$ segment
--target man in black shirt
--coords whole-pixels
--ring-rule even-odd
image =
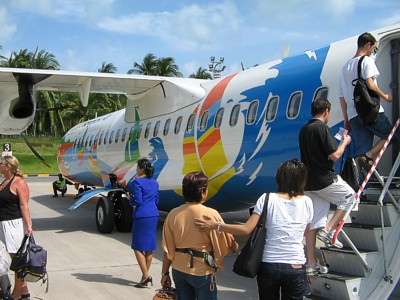
[[[337,239],[334,245],[332,240],[336,227],[343,218],[347,210],[351,205],[354,198],[354,192],[352,188],[334,172],[334,161],[340,158],[347,146],[351,141],[351,137],[346,134],[343,135],[341,144],[338,146],[327,124],[329,120],[331,105],[329,101],[325,99],[317,99],[312,103],[311,110],[313,118],[305,125],[301,129],[299,135],[299,140],[301,159],[307,167],[308,175],[306,187],[306,195],[312,199],[314,208],[314,217],[312,221],[310,230],[306,235],[307,265],[307,271],[310,276],[321,270],[315,256],[316,237],[321,240],[328,246],[340,248],[344,247]],[[330,203],[336,204],[337,208],[329,222],[327,222],[330,207]]]

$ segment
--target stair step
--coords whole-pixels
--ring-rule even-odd
[[[382,232],[380,227],[372,226],[364,224],[348,223],[343,226],[344,231],[358,250],[361,250],[369,252],[374,251],[380,251],[382,247],[381,242],[381,238]],[[339,233],[339,240],[343,243],[344,247],[351,248],[347,241],[340,237]],[[385,240],[390,231],[391,227],[385,227],[384,232]]]
[[[330,272],[346,274],[350,276],[363,277],[367,276],[368,272],[363,265],[359,257],[355,254],[353,250],[349,248],[341,249],[331,248],[327,248],[323,247],[325,248],[321,248],[321,252],[329,268]],[[372,252],[360,252],[361,256],[370,266],[378,259],[380,254],[376,251]]]
[[[331,272],[327,274],[321,274],[314,276],[309,276],[308,279],[310,287],[312,293],[312,297],[318,297],[328,299],[335,299],[348,300],[359,299],[360,290],[360,286],[362,278],[360,277],[354,277],[343,274]]]
[[[380,209],[382,208],[375,202],[363,202],[359,204],[359,210],[351,212],[350,216],[353,223],[364,224],[375,226],[380,226],[381,224]],[[398,214],[393,204],[385,203],[382,207],[383,216],[384,222],[384,226],[392,226],[397,219],[398,218]]]

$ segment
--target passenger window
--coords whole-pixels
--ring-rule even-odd
[[[247,124],[253,124],[255,122],[257,114],[258,107],[259,103],[258,100],[254,100],[256,101],[252,101],[247,112]]]
[[[105,132],[101,132],[98,142],[99,145],[101,145],[104,133]]]
[[[266,112],[266,120],[269,121],[273,121],[275,118],[277,114],[278,105],[279,101],[279,97],[275,97],[277,96],[273,97],[268,101]]]
[[[144,138],[148,138],[151,126],[151,123],[148,123],[145,130]]]
[[[214,123],[214,127],[217,128],[215,129],[220,128],[222,121],[224,110],[224,108],[219,108],[215,116]]]
[[[139,125],[139,127],[137,133],[137,140],[140,138],[142,129],[142,125]]]
[[[127,132],[127,128],[124,128],[121,139],[121,142],[124,142],[126,137]]]
[[[302,95],[301,92],[295,92],[291,97],[288,104],[287,112],[287,116],[289,119],[293,119],[297,117],[299,113]]]
[[[240,105],[238,104],[239,105],[235,105],[232,109],[232,110],[229,123],[232,127],[236,125],[237,123],[240,111]]]
[[[165,123],[163,133],[165,137],[167,134],[168,134],[170,126],[171,120],[172,119],[167,119]]]
[[[160,121],[157,121],[155,125],[153,133],[153,137],[157,137],[158,135],[158,133],[160,125]]]
[[[318,89],[315,94],[313,101],[317,99],[329,99],[327,98],[328,96],[328,88],[326,87],[322,87]]]
[[[88,141],[89,137],[86,137],[84,145],[85,149],[86,148],[88,144]]]
[[[113,139],[114,135],[114,131],[112,131],[110,135],[109,142],[109,144],[112,144]]]
[[[175,134],[178,134],[180,130],[182,121],[182,116],[181,116],[177,118],[174,131]]]
[[[115,137],[115,143],[118,143],[120,133],[120,129],[118,129]]]
[[[202,114],[200,122],[200,126],[199,127],[201,131],[204,131],[207,127],[207,125],[209,117],[209,111],[206,111]]]
[[[191,114],[188,119],[188,121],[186,131],[188,133],[192,132],[194,125],[194,121],[195,115],[193,114]]]
[[[93,134],[90,138],[89,143],[89,147],[91,147],[93,142]]]

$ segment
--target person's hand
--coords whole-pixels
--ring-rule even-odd
[[[214,219],[214,220],[208,216],[204,214],[202,219],[198,218],[195,218],[195,225],[200,231],[204,231],[216,229],[218,225],[218,220]]]
[[[237,254],[239,251],[239,244],[234,240],[233,239],[230,249],[232,252],[232,253]]]
[[[393,100],[393,96],[390,94],[385,94],[385,98],[384,99],[388,102],[392,102]]]
[[[346,146],[350,144],[351,140],[351,136],[347,134],[344,134],[342,140],[342,141]]]
[[[164,290],[170,287],[171,287],[171,280],[170,275],[162,275],[161,280],[161,285]]]
[[[344,120],[344,128],[350,132],[351,130],[351,125],[349,121],[350,120]]]

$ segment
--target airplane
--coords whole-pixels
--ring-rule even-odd
[[[325,46],[282,58],[214,80],[134,75],[0,68],[0,134],[8,135],[21,133],[32,123],[36,110],[35,91],[58,91],[78,93],[83,106],[87,106],[90,93],[124,94],[127,98],[126,108],[79,124],[68,131],[62,139],[58,148],[57,161],[60,172],[68,179],[79,184],[99,187],[80,194],[70,210],[75,209],[93,197],[100,195],[96,207],[96,225],[101,233],[111,233],[115,226],[119,232],[130,231],[132,223],[132,208],[128,203],[129,183],[135,176],[136,162],[139,158],[148,157],[156,169],[154,177],[160,184],[160,197],[159,210],[167,212],[183,203],[181,184],[183,176],[189,172],[202,170],[209,178],[209,195],[205,204],[222,212],[233,212],[249,209],[263,192],[275,192],[275,175],[277,167],[286,160],[299,157],[298,130],[311,118],[310,107],[314,98],[328,98],[332,104],[329,126],[334,134],[343,126],[343,118],[338,95],[341,67],[355,54],[357,35]],[[342,241],[347,250],[321,249],[324,261],[329,265],[329,273],[308,277],[312,294],[329,299],[387,299],[395,289],[400,296],[400,235],[400,208],[394,197],[392,202],[381,206],[361,202],[359,212],[351,213],[352,223],[340,233],[346,237]],[[370,31],[379,40],[379,50],[374,58],[380,71],[379,85],[384,92],[393,94],[393,104],[384,104],[386,114],[393,123],[400,116],[399,85],[400,24]],[[400,164],[399,145],[394,143],[380,160],[379,172],[390,172],[389,178]],[[340,168],[340,162],[336,162],[337,172]]]
[[[245,210],[252,206],[262,192],[272,192],[275,188],[275,172],[280,163],[288,159],[299,157],[298,130],[311,118],[310,107],[312,100],[320,97],[329,98],[332,104],[330,127],[334,133],[344,124],[338,98],[339,74],[344,63],[355,54],[357,36],[321,47],[279,59],[218,79],[210,80],[134,75],[0,68],[0,134],[20,134],[31,124],[35,114],[35,91],[58,91],[78,93],[83,106],[87,105],[90,93],[126,94],[127,98],[126,108],[79,124],[68,131],[62,139],[58,148],[57,161],[60,172],[71,181],[85,185],[102,187],[85,193],[70,209],[74,209],[97,194],[108,194],[99,200],[96,210],[96,222],[100,232],[112,232],[115,222],[119,231],[130,231],[132,210],[125,199],[128,184],[135,174],[137,160],[142,157],[150,158],[155,168],[154,178],[160,183],[160,211],[168,211],[182,204],[181,185],[183,176],[190,171],[201,170],[209,177],[209,197],[205,204],[222,212]],[[383,71],[379,79],[379,85],[388,92],[394,81],[398,86],[398,55],[391,56],[392,49],[400,42],[400,25],[396,25],[370,32],[379,40],[379,50],[375,57],[378,68]],[[399,115],[399,100],[385,110],[393,119]],[[393,88],[393,93],[398,100],[398,90]],[[395,159],[391,156],[388,165]]]

